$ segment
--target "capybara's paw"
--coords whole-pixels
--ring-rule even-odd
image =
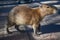
[[[43,33],[41,32],[37,32],[37,35],[41,35]]]
[[[12,34],[14,32],[7,32],[8,34]]]
[[[38,37],[41,35],[37,34],[32,35]]]

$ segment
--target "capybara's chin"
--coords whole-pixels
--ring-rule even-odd
[[[7,23],[8,21],[7,26],[7,32],[9,33],[10,32],[8,28],[13,26],[14,24],[15,26],[15,27],[19,32],[19,30],[18,26],[22,24],[23,25],[31,25],[33,27],[34,33],[35,34],[37,34],[38,31],[40,31],[40,26],[39,26],[41,21],[46,15],[50,15],[56,13],[57,8],[47,5],[43,4],[41,7],[33,8],[32,8],[25,6],[17,6],[12,9],[9,13],[8,17],[7,21],[8,19]]]

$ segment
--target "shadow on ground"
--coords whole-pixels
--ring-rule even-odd
[[[48,24],[50,25],[46,25],[41,27],[41,31],[43,34],[48,33],[56,32],[60,32],[60,25],[52,24]]]
[[[9,34],[5,35],[2,37],[0,37],[0,40],[35,40],[32,35],[31,35],[26,32],[23,33],[15,32],[13,34]]]

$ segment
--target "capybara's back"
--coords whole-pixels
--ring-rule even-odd
[[[31,8],[26,6],[17,6],[12,9],[8,16],[8,22],[7,26],[8,24],[7,30],[9,34],[11,32],[8,31],[8,27],[10,27],[14,25],[16,26],[14,27],[18,29],[17,26],[20,25],[31,25],[33,27],[34,33],[35,35],[37,33],[37,29],[39,24],[40,24],[40,22],[46,15],[50,15],[56,13],[56,8],[54,7],[49,6],[44,4],[45,5],[43,5],[40,7],[35,8]]]

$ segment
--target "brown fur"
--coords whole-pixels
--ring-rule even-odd
[[[8,19],[7,30],[9,33],[8,28],[14,25],[22,25],[20,24],[27,25],[32,25],[34,32],[35,35],[37,32],[37,30],[38,26],[43,18],[47,15],[55,14],[54,13],[55,10],[56,12],[56,8],[43,4],[41,7],[36,8],[32,8],[25,6],[17,6],[12,9],[8,16]]]

